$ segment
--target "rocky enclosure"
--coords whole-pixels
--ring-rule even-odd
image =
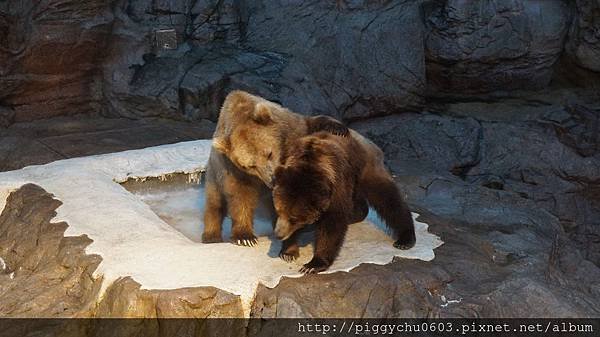
[[[431,230],[445,241],[432,262],[399,260],[387,266],[364,265],[351,272],[283,280],[275,289],[260,288],[252,309],[252,317],[355,317],[600,316],[600,84],[600,0],[499,0],[477,1],[443,0],[351,1],[147,0],[33,1],[8,0],[0,2],[0,127],[17,122],[68,114],[87,113],[134,118],[153,116],[194,121],[205,119],[215,121],[224,95],[233,88],[246,89],[306,114],[328,114],[348,121],[349,125],[375,141],[385,152],[387,161],[413,210],[422,213]],[[0,272],[0,314],[7,315],[178,315],[240,314],[238,299],[216,289],[193,289],[160,293],[139,290],[134,280],[124,279],[111,287],[106,301],[93,305],[97,284],[90,276],[100,258],[82,254],[89,238],[62,238],[66,224],[48,225],[58,202],[38,188],[29,186],[13,194],[0,219],[0,254],[9,266]],[[157,29],[176,29],[179,47],[174,50],[158,50],[152,40]],[[41,279],[52,281],[32,292],[31,283]],[[19,232],[22,226],[34,228],[36,236]],[[132,312],[125,309],[133,303],[140,306]],[[16,300],[25,296],[28,305]]]

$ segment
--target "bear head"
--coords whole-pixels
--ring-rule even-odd
[[[293,153],[287,157],[284,163],[276,169],[273,184],[273,201],[278,217],[274,232],[278,239],[285,240],[298,230],[319,220],[323,213],[329,209],[333,193],[334,175],[326,157],[318,151],[318,147],[315,143],[315,137],[308,137],[309,140],[292,148]]]
[[[213,137],[213,148],[222,153],[237,167],[241,170],[260,179],[269,187],[271,187],[275,169],[279,164],[282,153],[282,143],[285,139],[286,133],[285,121],[281,120],[282,107],[269,101],[242,91],[234,91],[228,95],[222,107],[217,128]]]

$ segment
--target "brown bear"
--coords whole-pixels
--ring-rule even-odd
[[[242,91],[233,91],[226,98],[221,109],[208,162],[205,183],[206,202],[204,216],[204,231],[202,237],[203,243],[222,242],[222,221],[228,212],[232,220],[232,242],[240,245],[251,246],[256,243],[253,227],[254,213],[262,196],[267,195],[268,207],[272,209],[272,204],[270,188],[274,171],[280,162],[281,155],[292,141],[311,133],[324,130],[347,137],[349,129],[335,119],[325,116],[306,117],[292,112],[275,103]]]
[[[322,132],[300,138],[287,149],[283,164],[276,169],[273,185],[273,200],[278,217],[275,230],[277,238],[283,240],[280,257],[288,262],[300,256],[297,241],[298,231],[308,225],[315,224],[315,240],[314,255],[311,261],[305,264],[300,271],[306,273],[315,273],[325,270],[333,263],[343,242],[348,225],[363,220],[368,214],[368,205],[372,206],[392,231],[395,240],[394,247],[401,249],[410,249],[416,242],[413,218],[392,177],[383,164],[383,152],[374,144],[351,129],[351,137],[341,137]]]

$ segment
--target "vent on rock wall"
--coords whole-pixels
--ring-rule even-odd
[[[155,40],[156,46],[159,50],[162,49],[172,50],[173,49],[177,49],[177,35],[175,29],[163,29],[155,31]]]

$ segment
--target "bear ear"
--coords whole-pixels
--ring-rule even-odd
[[[230,148],[230,142],[224,137],[217,137],[213,138],[212,146],[218,151],[222,153],[226,154],[229,152]]]
[[[266,104],[262,103],[258,103],[255,107],[254,112],[253,110],[251,118],[256,122],[263,125],[266,125],[272,122],[272,118],[270,109]]]

